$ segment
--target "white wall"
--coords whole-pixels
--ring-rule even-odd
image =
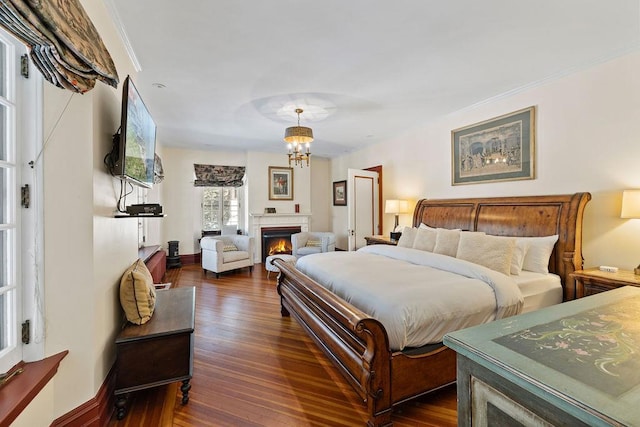
[[[640,78],[640,53],[634,53],[537,87],[455,113],[431,123],[419,123],[394,139],[333,160],[331,173],[334,180],[345,178],[347,167],[363,168],[378,164],[383,164],[384,192],[383,198],[405,198],[409,199],[554,194],[588,191],[594,196],[585,211],[583,252],[586,266],[611,265],[630,270],[640,262],[640,220],[624,220],[619,218],[622,189],[640,187],[640,142]],[[451,130],[524,108],[537,107],[536,179],[529,180],[457,186],[451,186]],[[334,232],[339,233],[346,222],[346,212],[334,207]],[[393,215],[385,215],[384,234],[388,233],[393,223]],[[411,215],[400,215],[400,224],[411,225]]]
[[[330,172],[331,163],[329,159],[313,157],[312,161],[310,183],[311,209],[312,215],[310,225],[310,231],[327,231],[331,230],[331,213],[333,200],[332,197],[332,182]]]

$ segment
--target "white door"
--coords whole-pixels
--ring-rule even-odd
[[[378,228],[379,219],[378,172],[353,169],[348,169],[347,194],[348,220],[348,251],[355,250],[366,245],[365,237],[375,235]]]

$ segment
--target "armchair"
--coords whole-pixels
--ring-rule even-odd
[[[335,235],[331,232],[299,232],[291,235],[292,251],[292,255],[297,258],[314,253],[319,253],[324,252],[335,251]]]
[[[254,263],[254,238],[246,235],[221,235],[219,236],[206,236],[201,239],[200,244],[202,252],[201,257],[202,265],[205,275],[207,270],[216,273],[216,278],[218,278],[220,273],[240,268],[247,267],[252,271]]]

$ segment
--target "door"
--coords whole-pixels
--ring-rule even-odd
[[[347,194],[348,220],[348,251],[355,250],[366,245],[365,237],[377,234],[379,219],[379,196],[378,185],[379,173],[370,171],[353,169],[348,169]]]

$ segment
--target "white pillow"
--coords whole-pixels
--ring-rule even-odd
[[[487,235],[483,233],[461,233],[456,257],[473,263],[478,264],[507,275],[510,275],[511,265],[513,255],[516,245],[516,239]]]
[[[438,229],[429,226],[423,223],[421,223],[418,228],[421,229],[423,229],[435,231]]]
[[[505,239],[516,239],[516,244],[511,261],[510,272],[511,275],[520,275],[527,250],[529,246],[529,242],[524,238],[520,238],[504,236],[493,236],[493,237]]]
[[[515,275],[519,275],[521,273],[524,261],[527,251],[529,247],[529,242],[525,240],[517,238],[516,241],[516,245],[513,256],[511,266],[511,274]]]
[[[413,248],[425,251],[433,252],[435,246],[437,233],[435,229],[427,228],[423,228],[422,225],[417,230],[413,244]]]
[[[397,246],[401,247],[412,248],[416,234],[417,230],[416,228],[404,227],[400,238],[398,241]]]
[[[548,273],[548,266],[550,257],[554,247],[558,239],[558,235],[551,235],[553,236],[517,238],[526,242],[529,246],[526,252],[522,268],[523,270],[541,273]]]
[[[436,230],[436,240],[433,252],[436,253],[450,256],[455,257],[457,252],[461,230],[451,230],[440,228],[436,229]]]

